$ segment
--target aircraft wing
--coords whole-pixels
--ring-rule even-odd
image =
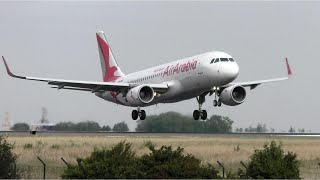
[[[16,75],[11,72],[7,63],[4,57],[2,56],[6,69],[8,75],[12,77],[27,80],[39,81],[46,82],[50,85],[52,85],[52,88],[61,89],[73,90],[86,91],[91,91],[92,93],[100,91],[113,91],[117,92],[118,91],[132,88],[142,84],[131,83],[127,83],[107,82],[103,82],[85,81],[69,80],[57,79],[41,78],[35,77],[31,77]],[[161,83],[163,84],[143,84],[149,86],[153,88],[155,92],[157,92],[162,93],[167,91],[168,90],[168,86],[169,85]]]
[[[287,77],[279,78],[270,79],[264,80],[258,80],[254,81],[242,82],[231,83],[223,87],[228,87],[233,85],[237,85],[245,87],[250,87],[251,90],[255,88],[259,85],[261,84],[275,82],[280,81],[287,80],[291,77],[292,73],[289,63],[287,57],[285,60],[288,76]]]

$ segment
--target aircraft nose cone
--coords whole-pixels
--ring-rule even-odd
[[[239,73],[239,66],[235,63],[231,63],[233,64],[229,64],[224,70],[224,76],[228,82],[232,82],[237,77]]]

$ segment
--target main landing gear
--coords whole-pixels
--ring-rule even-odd
[[[205,97],[209,92],[209,96],[211,96],[214,92],[215,96],[215,100],[213,101],[213,105],[214,107],[218,106],[219,107],[221,106],[221,102],[219,98],[220,96],[220,88],[218,87],[214,87],[212,91],[205,93],[201,94],[200,96],[196,97],[199,105],[199,110],[194,110],[193,114],[193,118],[196,120],[199,120],[200,117],[202,120],[206,120],[207,118],[207,112],[206,110],[202,110],[202,105],[205,101]]]
[[[205,95],[201,95],[198,97],[196,97],[199,105],[199,110],[194,110],[193,115],[194,120],[199,120],[200,117],[202,120],[206,120],[207,118],[207,112],[206,110],[202,110],[202,105],[205,101]]]
[[[140,110],[140,107],[138,107],[137,110],[133,110],[132,113],[132,118],[133,120],[137,120],[139,116],[140,120],[145,120],[146,116],[146,112],[144,110]]]

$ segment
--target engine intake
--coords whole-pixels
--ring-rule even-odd
[[[135,87],[131,89],[130,89],[126,95],[127,100],[131,105],[135,105],[137,106],[149,103],[154,99],[154,89],[149,86],[144,85],[140,85],[140,86]]]
[[[238,86],[234,85],[224,89],[221,93],[220,95],[220,99],[223,104],[231,106],[235,106],[240,104],[244,102],[246,98],[246,91],[244,87],[240,86]]]

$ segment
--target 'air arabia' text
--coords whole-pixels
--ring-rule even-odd
[[[197,64],[197,60],[192,60],[191,62],[189,61],[186,63],[181,64],[179,63],[175,65],[167,66],[164,71],[163,73],[163,77],[165,76],[169,76],[180,73],[181,72],[187,72],[187,71],[196,69]]]

